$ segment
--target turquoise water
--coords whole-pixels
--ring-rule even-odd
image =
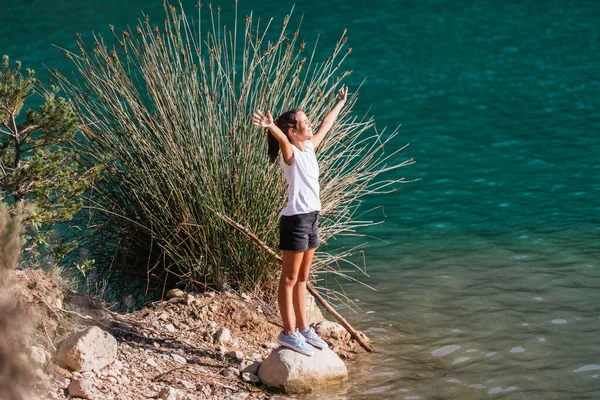
[[[397,173],[420,181],[402,186],[397,193],[369,201],[368,208],[383,201],[386,223],[367,232],[386,240],[372,241],[366,252],[370,277],[366,281],[378,289],[376,293],[351,284],[344,287],[367,313],[349,319],[370,335],[378,352],[361,359],[351,370],[351,383],[340,390],[313,398],[470,399],[600,399],[600,50],[600,8],[596,1],[521,1],[405,2],[388,0],[372,2],[335,0],[325,4],[296,0],[296,12],[305,14],[302,31],[309,43],[319,35],[323,49],[335,42],[343,28],[348,28],[352,54],[345,67],[354,71],[349,84],[355,87],[366,77],[357,112],[371,108],[379,127],[402,125],[396,146],[411,143],[406,154],[418,163]],[[134,24],[141,11],[162,19],[161,1],[48,1],[7,2],[0,17],[0,50],[45,74],[43,66],[69,69],[68,61],[52,44],[73,49],[75,32],[108,34],[107,23],[121,27]],[[254,8],[256,15],[281,16],[291,8],[291,2],[240,2],[240,14]]]

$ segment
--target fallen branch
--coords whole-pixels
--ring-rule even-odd
[[[338,313],[329,304],[314,288],[311,284],[307,284],[307,289],[310,294],[321,303],[326,310],[333,316],[367,352],[372,352],[373,350],[372,346],[364,340],[352,326]],[[243,233],[281,263],[283,262],[282,258],[272,249],[263,242],[247,228],[236,222],[230,218],[220,213],[216,212],[215,213],[229,224]]]

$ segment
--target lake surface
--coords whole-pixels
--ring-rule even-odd
[[[318,36],[325,52],[347,27],[353,52],[345,67],[354,71],[348,84],[355,87],[366,78],[356,110],[360,114],[370,107],[379,127],[403,125],[393,147],[410,143],[405,155],[416,158],[417,164],[398,171],[399,176],[420,181],[405,185],[393,194],[369,200],[367,208],[383,203],[387,222],[364,232],[386,240],[371,240],[366,252],[369,275],[365,282],[377,288],[377,293],[349,283],[344,288],[365,312],[347,317],[370,336],[377,351],[351,366],[351,383],[337,391],[307,398],[372,399],[599,399],[600,391],[600,7],[597,1],[467,1],[463,2],[343,1],[316,2],[297,0],[295,13],[304,15],[302,34],[310,44]],[[52,44],[73,49],[75,32],[109,34],[107,25],[134,25],[142,10],[157,19],[162,18],[162,1],[39,1],[7,1],[0,19],[0,50],[46,76],[43,66],[68,70],[70,63]],[[257,16],[281,18],[291,8],[292,2],[239,2],[241,16],[252,8]]]

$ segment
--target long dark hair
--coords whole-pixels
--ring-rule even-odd
[[[296,114],[302,110],[297,109],[293,109],[285,112],[278,117],[275,123],[283,133],[287,136],[289,128],[296,128]],[[268,131],[267,145],[267,153],[269,157],[271,163],[274,163],[278,156],[280,148],[279,143],[272,134]]]

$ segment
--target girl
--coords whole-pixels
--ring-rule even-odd
[[[278,338],[278,343],[308,356],[314,355],[314,351],[309,344],[321,349],[328,348],[327,343],[317,336],[313,328],[307,326],[305,306],[306,298],[306,288],[310,268],[315,251],[319,244],[318,219],[321,206],[319,195],[319,171],[315,151],[333,125],[347,99],[348,87],[343,87],[338,92],[338,102],[326,116],[314,136],[312,125],[303,111],[295,109],[285,112],[274,122],[270,112],[264,114],[258,109],[253,116],[253,125],[269,129],[268,142],[268,154],[272,163],[276,160],[281,149],[280,161],[288,184],[288,202],[280,214],[280,242],[279,247],[283,253],[283,266],[278,291],[278,302],[283,323],[283,329]],[[295,315],[295,326],[293,321]]]

